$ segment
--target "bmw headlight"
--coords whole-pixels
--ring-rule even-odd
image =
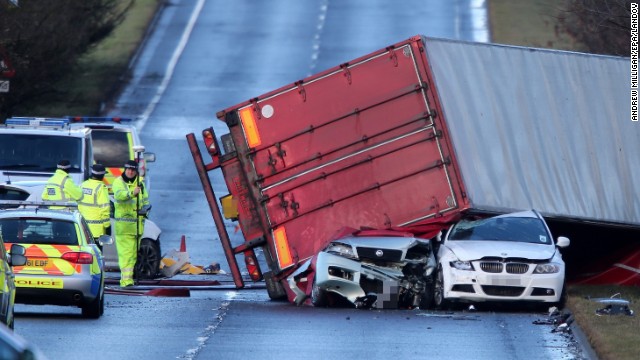
[[[456,269],[461,270],[467,270],[469,271],[474,270],[472,263],[468,261],[464,261],[456,260],[457,261],[452,261],[450,262],[450,266]]]
[[[552,263],[546,263],[544,264],[538,264],[535,269],[533,273],[536,274],[548,274],[557,273],[560,271],[560,267],[558,264]]]
[[[340,243],[331,243],[326,249],[325,251],[332,254],[348,258],[356,259],[353,249],[351,246]]]

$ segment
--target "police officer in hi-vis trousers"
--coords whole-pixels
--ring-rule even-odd
[[[115,213],[114,211],[116,245],[118,254],[120,271],[121,273],[120,286],[124,287],[134,285],[134,281],[133,277],[140,237],[144,229],[144,217],[138,215],[138,211],[149,204],[148,194],[143,183],[138,177],[136,161],[130,160],[124,164],[125,170],[121,177],[116,178],[113,183],[112,188],[115,201]]]
[[[101,235],[111,235],[110,210],[110,203],[108,190],[103,181],[104,176],[106,172],[105,167],[101,164],[94,164],[91,170],[91,174],[90,178],[82,183],[83,198],[78,203],[78,209],[88,224],[92,235],[99,247],[97,240]]]
[[[75,184],[72,178],[68,174],[69,169],[72,167],[68,160],[61,160],[57,165],[57,169],[52,177],[49,178],[41,195],[42,200],[62,202],[75,202],[80,200],[83,196],[81,188]],[[65,208],[63,207],[55,207],[58,208]]]

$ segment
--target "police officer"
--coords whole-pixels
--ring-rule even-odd
[[[42,200],[66,202],[73,201],[79,201],[83,196],[81,188],[75,184],[72,178],[68,174],[69,169],[72,167],[68,160],[61,160],[57,165],[57,169],[52,177],[49,178],[42,193]]]
[[[115,201],[115,226],[116,244],[121,274],[120,286],[124,287],[134,285],[133,275],[137,257],[138,244],[140,236],[143,232],[144,226],[144,217],[138,216],[138,212],[145,206],[149,204],[148,194],[143,184],[138,177],[136,161],[130,160],[124,164],[125,170],[121,177],[116,178],[113,183],[112,188]]]
[[[103,182],[103,179],[106,172],[105,167],[101,164],[94,164],[91,170],[91,174],[90,178],[82,183],[83,198],[78,203],[78,209],[88,224],[92,235],[97,240],[102,234],[111,235],[110,212],[110,202],[107,188]]]

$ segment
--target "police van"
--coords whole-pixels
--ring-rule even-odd
[[[106,170],[104,181],[108,188],[111,195],[113,181],[124,172],[124,165],[127,160],[135,160],[139,162],[139,172],[140,178],[145,182],[145,186],[148,190],[150,186],[147,163],[154,162],[156,158],[155,153],[146,151],[142,144],[136,128],[131,118],[113,117],[69,116],[65,117],[70,121],[71,128],[87,128],[92,130],[91,133],[95,161],[105,166]]]
[[[61,118],[38,118],[14,117],[6,120],[4,125],[0,125],[0,183],[7,183],[25,181],[47,181],[57,169],[57,165],[60,160],[65,159],[70,161],[71,167],[68,172],[76,184],[80,184],[89,177],[94,158],[91,134],[91,128],[70,128],[70,120]]]

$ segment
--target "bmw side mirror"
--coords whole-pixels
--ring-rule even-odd
[[[556,246],[560,248],[564,248],[569,246],[570,245],[570,241],[567,237],[561,236],[560,235],[557,239]]]

